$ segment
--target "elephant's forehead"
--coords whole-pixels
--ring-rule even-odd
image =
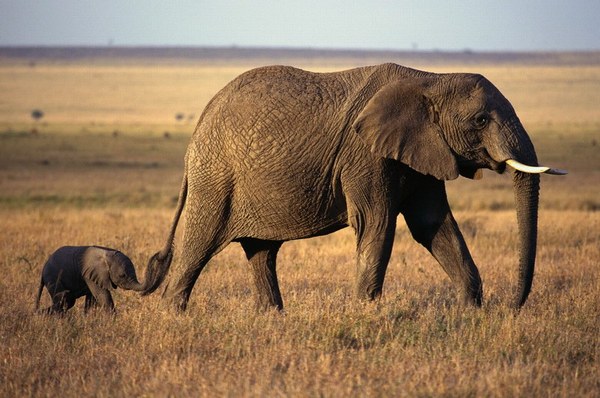
[[[453,108],[460,113],[464,112],[469,113],[480,111],[486,109],[490,111],[497,109],[503,108],[507,102],[505,98],[495,86],[485,78],[481,77],[475,84],[465,84],[460,89],[453,92],[452,98]]]
[[[485,78],[482,78],[478,83],[473,92],[474,96],[479,99],[486,102],[491,105],[499,105],[507,102],[506,98],[502,94],[497,88],[494,84]]]

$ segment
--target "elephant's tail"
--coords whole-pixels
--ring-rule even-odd
[[[155,291],[161,284],[164,280],[169,270],[173,254],[173,243],[178,223],[186,202],[188,187],[187,168],[183,178],[178,200],[176,212],[173,219],[169,235],[163,248],[152,256],[149,261],[146,270],[143,290],[141,292],[142,295],[148,295]]]
[[[41,277],[39,286],[35,302],[34,309],[37,312],[39,309],[39,305],[42,293],[44,286],[44,282],[43,277]]]

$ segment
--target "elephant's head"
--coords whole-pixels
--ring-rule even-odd
[[[520,308],[526,300],[532,285],[536,251],[539,173],[564,174],[563,171],[539,166],[533,145],[510,103],[497,88],[481,75],[469,74],[428,74],[421,77],[397,80],[382,87],[373,95],[355,121],[354,128],[375,154],[398,160],[423,174],[427,174],[441,180],[456,179],[459,174],[469,178],[478,178],[483,168],[491,169],[499,173],[504,173],[507,163],[512,169],[520,239],[519,283],[515,306]]]
[[[134,265],[128,257],[121,252],[113,250],[93,247],[89,249],[84,257],[83,264],[83,274],[102,288],[107,289],[119,287],[128,290],[142,291],[145,287],[137,279]]]

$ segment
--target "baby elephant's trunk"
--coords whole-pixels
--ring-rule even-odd
[[[145,284],[140,283],[139,281],[135,280],[136,281],[132,281],[125,286],[122,286],[123,289],[136,291],[140,292],[144,290],[144,288]]]

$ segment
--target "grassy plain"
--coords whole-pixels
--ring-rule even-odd
[[[599,396],[600,277],[600,66],[454,64],[410,65],[432,71],[477,71],[491,79],[512,102],[532,137],[541,161],[571,171],[565,178],[543,176],[537,268],[533,291],[525,308],[516,316],[507,307],[516,271],[516,228],[510,178],[486,172],[482,181],[460,179],[447,185],[454,212],[484,279],[485,303],[481,310],[459,307],[450,281],[428,253],[416,244],[400,221],[382,300],[373,305],[354,301],[354,238],[350,229],[315,239],[285,243],[279,257],[280,281],[287,313],[254,313],[251,280],[241,249],[233,244],[213,260],[197,282],[187,314],[175,315],[162,304],[159,293],[143,299],[133,292],[116,291],[114,296],[119,312],[115,318],[98,312],[84,317],[81,303],[63,318],[51,318],[31,315],[42,263],[51,251],[64,244],[98,244],[118,248],[131,257],[142,275],[147,258],[162,245],[171,218],[181,176],[183,154],[196,119],[207,101],[228,81],[254,64],[220,65],[134,62],[49,61],[30,63],[0,61],[0,271],[6,276],[0,280],[0,396],[542,396]],[[343,64],[305,62],[313,70],[327,71],[363,64]],[[42,121],[32,122],[29,112],[37,107],[46,113]],[[174,119],[176,112],[186,115],[181,122]]]

